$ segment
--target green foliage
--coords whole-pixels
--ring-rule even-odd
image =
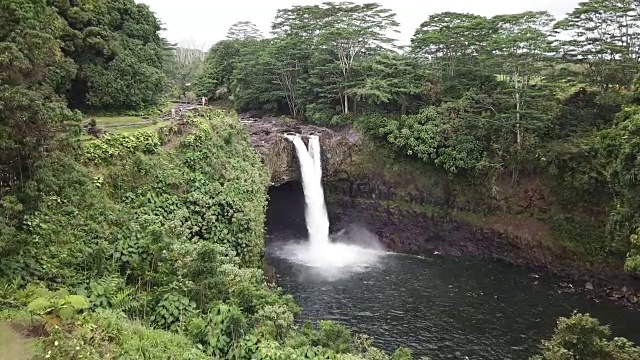
[[[59,39],[65,33],[65,24],[45,0],[28,1],[24,0],[5,0],[0,3],[0,21],[3,25],[0,31],[0,118],[0,187],[7,187],[16,184],[22,184],[33,174],[35,163],[42,158],[43,150],[55,144],[54,140],[66,129],[70,123],[79,121],[79,117],[68,109],[59,96],[59,92],[74,75],[76,70],[75,65],[64,56]]]
[[[205,58],[202,70],[196,80],[195,88],[198,93],[212,99],[223,98],[223,94],[228,94],[231,88],[231,78],[236,65],[237,60],[241,55],[245,48],[249,48],[257,41],[253,39],[237,40],[225,40],[216,44],[210,49]]]
[[[43,340],[40,351],[41,356],[54,359],[100,359],[107,358],[124,359],[133,358],[156,359],[177,359],[202,360],[207,359],[204,353],[199,350],[184,336],[160,330],[155,330],[127,320],[117,313],[106,311],[99,311],[85,315],[79,320],[77,326],[70,331],[65,331],[61,329],[54,329],[50,335]]]
[[[395,147],[410,155],[414,155],[426,162],[431,162],[442,167],[451,173],[466,171],[474,172],[478,170],[482,170],[482,166],[487,166],[487,150],[483,149],[483,145],[474,134],[473,118],[461,112],[457,115],[451,111],[453,107],[447,105],[443,106],[423,108],[419,114],[415,115],[404,116],[397,120],[386,120],[375,117],[361,120],[365,128],[374,135],[384,138]],[[452,116],[459,116],[458,121],[450,121]]]
[[[552,216],[548,222],[551,230],[553,239],[560,245],[570,250],[573,254],[582,255],[581,261],[596,264],[602,263],[607,260],[607,256],[614,257],[611,255],[623,256],[624,252],[616,252],[617,249],[608,248],[612,245],[607,239],[605,230],[603,224],[595,222],[590,219],[583,219],[576,216],[561,215]]]
[[[570,318],[560,318],[555,332],[551,340],[542,343],[541,355],[535,356],[530,359],[535,360],[630,360],[640,358],[640,349],[628,341],[622,338],[610,339],[611,333],[608,327],[602,325],[595,319],[586,314],[575,314]]]
[[[97,140],[92,141],[86,144],[84,156],[87,161],[98,163],[102,163],[112,161],[138,153],[153,154],[159,150],[161,144],[157,132],[139,131],[139,132],[116,134],[109,134]]]
[[[100,0],[92,3],[80,2],[58,7],[57,11],[60,17],[65,20],[69,27],[65,39],[64,53],[78,65],[77,75],[69,85],[67,96],[71,105],[80,108],[139,109],[141,107],[157,104],[165,90],[167,79],[164,73],[164,54],[168,44],[159,36],[161,25],[149,8],[143,4],[137,4],[133,1]]]
[[[403,348],[398,348],[393,354],[392,359],[395,360],[412,360],[413,358],[412,353],[409,349]]]
[[[92,309],[96,309],[100,308],[111,309],[129,314],[134,310],[141,306],[140,301],[135,296],[135,290],[127,286],[122,278],[115,276],[109,276],[100,279],[92,280],[89,285],[86,291]]]
[[[638,25],[638,6],[631,1],[619,0],[610,1],[604,0],[590,0],[579,3],[576,9],[554,25],[559,30],[564,31],[569,35],[568,39],[562,41],[563,53],[567,60],[579,65],[578,70],[572,75],[576,80],[586,82],[602,90],[606,90],[613,86],[629,86],[637,74],[638,69],[637,58],[637,48],[635,44],[638,34],[631,29]]]
[[[634,262],[635,246],[632,240],[633,235],[640,224],[639,218],[635,215],[638,211],[638,188],[637,173],[639,144],[637,138],[640,121],[637,108],[634,106],[626,108],[617,115],[615,127],[595,132],[579,140],[560,153],[564,157],[560,162],[557,154],[552,157],[555,169],[559,170],[559,175],[565,178],[564,182],[574,184],[568,189],[575,189],[583,193],[598,194],[609,202],[607,227],[608,242],[606,246],[609,253],[618,254],[632,251],[627,267],[630,270],[635,269]]]
[[[0,3],[0,21],[3,25],[0,34],[0,117],[0,182],[1,188],[24,184],[33,174],[35,165],[44,154],[67,144],[61,141],[61,134],[68,134],[80,120],[79,114],[66,107],[65,101],[74,108],[127,109],[139,110],[157,105],[166,88],[166,77],[163,71],[166,45],[159,35],[161,29],[158,21],[146,5],[137,4],[132,0],[101,0],[88,2],[5,0]]]
[[[233,24],[229,29],[227,35],[227,39],[237,40],[241,40],[254,39],[259,40],[263,38],[263,36],[261,32],[254,23],[247,21],[241,21]]]
[[[326,321],[319,321],[319,330],[316,337],[312,340],[312,344],[330,349],[337,353],[348,353],[352,351],[351,336],[351,331],[343,325],[334,322]]]
[[[26,309],[29,313],[41,317],[44,324],[45,328],[50,329],[56,327],[60,327],[75,319],[81,311],[89,308],[88,300],[82,296],[69,294],[69,292],[63,289],[53,293],[44,289],[39,291],[42,295],[30,301]]]
[[[394,54],[385,55],[378,64],[367,57],[372,53],[388,53],[383,47],[392,45],[392,40],[386,36],[387,31],[396,31],[395,14],[375,3],[361,5],[347,2],[339,3],[326,2],[321,5],[299,6],[279,10],[273,23],[273,28],[276,38],[263,40],[250,29],[232,29],[235,35],[214,45],[208,53],[203,72],[198,81],[198,88],[201,93],[215,97],[230,92],[237,108],[241,110],[263,110],[288,113],[295,117],[301,117],[307,112],[320,123],[330,123],[333,116],[357,111],[356,103],[377,105],[390,103],[397,108],[404,107],[409,97],[417,93],[416,80],[410,74],[409,68],[418,66],[408,58]],[[328,108],[332,114],[329,118],[320,119],[318,109],[306,108],[317,103]],[[376,78],[369,77],[377,70],[388,68]],[[393,87],[407,81],[406,85],[399,89]]]
[[[187,319],[191,317],[196,311],[196,303],[187,297],[174,292],[170,292],[163,295],[155,306],[154,312],[150,319],[151,323],[155,326],[159,328],[174,330],[182,328]]]

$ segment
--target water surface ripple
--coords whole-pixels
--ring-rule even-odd
[[[353,272],[339,277],[325,277],[314,268],[278,257],[272,245],[267,253],[268,261],[276,268],[279,285],[294,296],[303,308],[302,319],[335,320],[346,324],[354,331],[371,335],[378,346],[390,350],[402,345],[409,347],[419,356],[429,356],[432,360],[443,359],[526,359],[536,351],[541,339],[548,337],[553,331],[557,316],[570,316],[574,310],[591,313],[603,322],[611,325],[615,335],[627,337],[635,342],[640,342],[640,314],[609,303],[597,303],[579,294],[566,293],[556,285],[558,280],[550,276],[533,274],[524,268],[486,260],[434,256],[425,259],[402,255],[391,255],[380,257],[375,265],[364,271]]]

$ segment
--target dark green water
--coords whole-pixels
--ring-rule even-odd
[[[468,259],[437,257],[425,259],[399,255],[383,256],[370,270],[343,276],[337,279],[328,279],[320,276],[316,270],[293,264],[284,259],[270,258],[271,263],[277,268],[279,285],[294,295],[303,309],[303,318],[315,320],[325,319],[338,321],[348,325],[356,332],[366,333],[374,338],[377,345],[390,350],[402,345],[411,348],[415,355],[428,356],[432,359],[525,359],[535,352],[541,339],[546,338],[552,333],[557,316],[570,316],[574,310],[591,313],[605,323],[611,324],[615,335],[627,337],[638,342],[640,338],[640,314],[608,303],[596,303],[580,295],[563,292],[556,285],[555,279],[545,276],[535,277],[523,268],[493,262]]]
[[[640,312],[629,310],[610,303],[596,303],[584,295],[565,292],[558,287],[559,280],[551,276],[535,274],[524,268],[487,260],[448,257],[436,255],[424,258],[392,254],[385,255],[354,270],[340,269],[327,278],[325,270],[300,265],[277,255],[278,244],[296,238],[301,238],[305,235],[303,204],[296,192],[286,188],[272,193],[266,222],[269,235],[268,260],[277,270],[279,285],[294,296],[303,309],[302,319],[334,320],[348,325],[354,332],[365,333],[373,337],[377,345],[390,351],[401,345],[408,347],[418,356],[428,356],[432,359],[526,359],[537,351],[540,341],[552,335],[557,317],[571,315],[574,310],[590,313],[604,323],[611,325],[614,334],[640,343]]]

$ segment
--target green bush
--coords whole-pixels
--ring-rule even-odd
[[[84,152],[84,156],[86,160],[94,163],[109,162],[113,162],[124,157],[134,155],[135,153],[154,154],[159,150],[161,144],[157,132],[139,131],[138,132],[118,134],[108,134],[100,139],[89,142],[86,146]]]
[[[559,318],[556,330],[551,340],[542,342],[541,355],[534,356],[530,360],[630,360],[640,358],[640,349],[628,341],[622,338],[610,339],[611,333],[609,328],[600,324],[598,320],[591,317],[587,314],[574,314],[571,318]]]

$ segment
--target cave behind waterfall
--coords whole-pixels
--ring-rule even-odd
[[[300,181],[291,181],[278,186],[270,187],[268,192],[269,196],[269,200],[266,215],[266,229],[268,240],[275,238],[292,238],[303,239],[307,237],[307,231],[305,223],[305,203],[302,185]]]

